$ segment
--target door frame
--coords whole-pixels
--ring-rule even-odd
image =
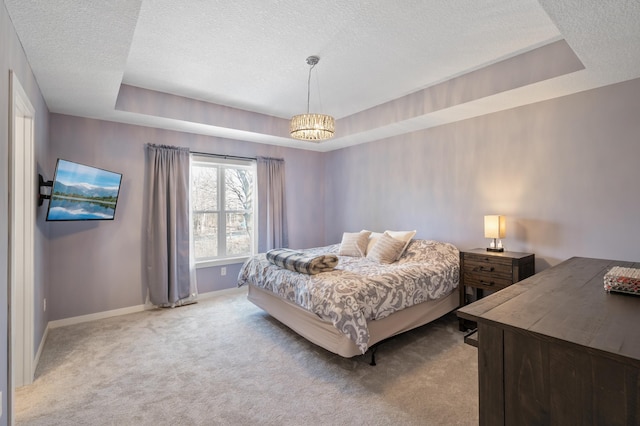
[[[34,371],[34,300],[35,250],[35,235],[37,186],[35,160],[35,111],[15,72],[10,70],[9,162],[9,272],[8,299],[9,303],[8,322],[8,385],[7,408],[9,424],[13,423],[13,406],[15,387],[33,383]]]

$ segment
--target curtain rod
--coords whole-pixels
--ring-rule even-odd
[[[206,156],[210,156],[215,157],[227,159],[232,159],[249,160],[256,161],[260,158],[263,158],[269,160],[284,161],[284,158],[264,157],[250,157],[230,155],[219,154],[200,152],[194,151],[190,151],[191,154]]]
[[[209,153],[202,152],[190,151],[191,154],[206,156],[219,157],[217,158],[232,159],[251,160],[255,161],[258,159],[255,157],[246,157],[242,156],[228,155]]]

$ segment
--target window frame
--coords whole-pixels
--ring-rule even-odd
[[[257,182],[257,160],[223,157],[219,157],[212,155],[207,155],[191,154],[190,163],[191,170],[199,163],[214,167],[218,167],[218,182],[222,182],[225,184],[218,188],[218,208],[217,212],[218,216],[218,229],[225,229],[225,232],[218,232],[218,247],[223,247],[225,251],[225,255],[201,260],[197,260],[194,253],[194,260],[196,269],[209,267],[235,264],[242,263],[250,257],[256,254],[258,250],[258,205]],[[226,183],[224,179],[224,174],[223,169],[234,168],[238,167],[252,170],[253,176],[253,207],[252,226],[253,232],[250,239],[251,245],[251,254],[235,255],[226,255],[226,214],[238,212],[234,210],[225,211]],[[194,211],[192,203],[191,190],[192,181],[190,177],[190,206],[189,210],[190,218],[190,225],[193,235]],[[224,224],[221,228],[220,224]]]

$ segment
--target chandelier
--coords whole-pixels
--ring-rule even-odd
[[[317,142],[328,139],[334,136],[335,128],[335,122],[333,117],[328,115],[313,113],[309,113],[310,97],[310,89],[311,71],[319,61],[319,57],[315,56],[311,56],[306,59],[306,63],[310,66],[308,80],[307,107],[307,113],[293,116],[290,123],[290,133],[292,137],[296,139]]]

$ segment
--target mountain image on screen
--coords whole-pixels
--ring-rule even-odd
[[[56,188],[56,194],[61,195],[77,195],[89,198],[116,198],[118,194],[118,188],[115,187],[109,188],[94,186],[87,184],[80,184],[66,185],[60,182]]]
[[[59,159],[56,170],[47,217],[47,221],[94,220],[113,220],[121,181],[121,174]]]

